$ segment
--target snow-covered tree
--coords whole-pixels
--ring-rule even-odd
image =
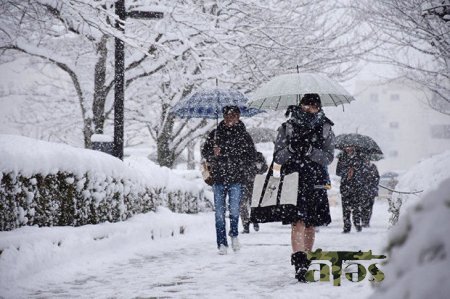
[[[440,112],[450,114],[450,0],[377,0],[375,1],[361,1],[355,2],[356,13],[360,15],[362,21],[370,26],[373,37],[384,44],[379,51],[374,52],[372,57],[373,61],[395,65],[399,71],[399,76],[412,80],[432,92],[433,96],[429,100],[430,106]]]
[[[152,137],[158,143],[158,159],[161,164],[170,166],[172,162],[184,149],[187,143],[204,134],[211,126],[204,121],[194,120],[178,120],[173,118],[168,109],[180,99],[188,95],[193,90],[217,86],[234,88],[250,92],[262,82],[277,74],[296,71],[296,66],[302,71],[325,72],[339,79],[348,78],[355,74],[358,58],[366,53],[369,49],[362,43],[369,38],[362,33],[356,34],[356,20],[334,1],[214,1],[193,1],[187,6],[178,1],[171,10],[170,18],[165,19],[165,28],[177,28],[184,33],[184,40],[178,40],[182,44],[190,45],[181,57],[171,62],[169,66],[154,77],[156,83],[144,83],[160,86],[159,94],[148,95],[140,92],[135,97],[137,104],[133,110],[134,117],[147,127]],[[188,135],[179,134],[181,128],[193,133]],[[148,117],[153,112],[156,117]],[[163,162],[165,156],[169,163]],[[160,32],[165,36],[169,33]]]
[[[212,125],[204,120],[179,120],[169,113],[174,104],[194,90],[216,86],[251,91],[260,83],[276,74],[295,71],[297,65],[299,70],[325,72],[339,79],[347,78],[355,73],[358,59],[369,50],[363,43],[368,37],[359,31],[354,18],[336,1],[276,1],[272,0],[230,1],[205,0],[151,1],[126,0],[127,10],[149,9],[163,11],[165,17],[158,22],[128,19],[124,22],[125,34],[114,30],[115,16],[112,2],[79,0],[69,2],[40,0],[29,2],[10,0],[2,2],[0,7],[3,17],[0,23],[0,47],[10,55],[11,51],[41,58],[66,74],[65,81],[70,80],[81,112],[85,146],[90,148],[90,138],[93,133],[103,133],[106,121],[112,112],[113,66],[113,37],[124,39],[126,46],[126,119],[132,132],[124,132],[128,138],[144,133],[157,143],[159,164],[171,167],[175,158],[181,153],[188,143],[204,134]],[[47,101],[53,98],[50,92]]]
[[[1,34],[1,50],[9,55],[24,54],[40,58],[42,62],[51,64],[61,80],[56,79],[53,84],[61,86],[63,81],[71,80],[73,91],[68,91],[66,97],[72,97],[75,93],[78,106],[81,111],[84,145],[89,148],[91,143],[90,138],[94,132],[101,133],[103,129],[103,122],[106,117],[105,104],[107,95],[112,86],[111,79],[107,80],[107,62],[106,58],[108,53],[108,26],[101,27],[101,22],[110,20],[106,13],[106,7],[97,1],[90,3],[86,1],[77,1],[66,3],[59,1],[3,1],[0,7],[3,17],[0,22]],[[51,91],[47,89],[47,98],[41,97],[46,104],[53,100]],[[32,97],[32,103],[43,102],[38,98]],[[55,111],[49,110],[48,115],[55,115]],[[103,21],[99,14],[104,11]],[[91,21],[96,19],[96,23]]]

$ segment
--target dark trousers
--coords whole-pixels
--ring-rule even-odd
[[[375,197],[366,197],[363,202],[362,205],[362,213],[361,218],[362,216],[362,222],[363,226],[369,226],[372,214]]]
[[[343,196],[343,194],[342,199],[343,219],[344,225],[344,231],[351,231],[351,216],[353,216],[353,223],[357,230],[360,230],[362,225],[362,211],[361,198],[359,194],[354,193]]]
[[[251,201],[253,189],[253,182],[249,182],[242,184],[241,194],[240,209],[240,215],[243,227],[249,226],[250,222],[250,211]]]

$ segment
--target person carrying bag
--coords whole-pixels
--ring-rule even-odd
[[[243,227],[242,233],[246,234],[250,233],[250,223],[251,225],[250,216],[251,202],[255,177],[258,174],[263,174],[267,172],[268,166],[266,160],[264,156],[261,152],[256,152],[255,161],[249,165],[245,172],[246,179],[242,186],[241,198],[240,207],[240,215]],[[259,231],[259,222],[253,222],[254,231]]]
[[[287,220],[295,216],[295,209],[297,202],[298,171],[286,176],[284,175],[277,177],[273,176],[273,161],[266,175],[258,175],[255,179],[251,207],[251,217],[250,221],[254,223],[279,222]]]
[[[240,243],[238,239],[238,234],[239,212],[242,186],[245,181],[245,170],[255,162],[256,150],[254,143],[244,124],[240,119],[240,109],[236,106],[226,106],[222,109],[224,120],[220,122],[216,129],[210,132],[202,148],[201,153],[202,157],[210,167],[209,169],[211,180],[206,183],[211,182],[214,195],[215,224],[218,253],[221,255],[227,254],[228,248],[228,235],[231,239],[231,248],[235,251],[240,251]],[[228,207],[229,212],[230,226],[229,232],[227,235],[226,222],[226,211]]]
[[[291,118],[278,129],[278,134],[275,144],[275,150],[273,162],[266,177],[256,176],[252,204],[252,221],[257,220],[261,222],[280,221],[284,224],[291,224],[291,242],[292,248],[291,263],[295,268],[295,278],[300,282],[306,282],[305,275],[310,264],[306,254],[311,251],[315,240],[315,227],[329,224],[331,220],[327,194],[327,189],[329,185],[329,178],[327,167],[332,161],[334,157],[334,134],[331,128],[333,124],[322,111],[320,98],[318,94],[305,94],[300,101],[300,106],[290,106],[285,114]],[[267,195],[269,191],[276,194]]]

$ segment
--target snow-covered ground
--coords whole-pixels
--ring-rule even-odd
[[[359,283],[349,282],[342,276],[342,286],[336,287],[331,281],[306,284],[299,284],[293,277],[293,268],[290,264],[290,228],[277,223],[261,224],[261,231],[239,236],[243,247],[237,254],[231,251],[225,256],[218,255],[215,243],[214,213],[205,213],[194,215],[175,214],[162,208],[155,213],[135,216],[126,222],[85,226],[76,228],[68,227],[41,228],[25,227],[9,232],[0,232],[0,247],[4,250],[0,257],[0,295],[6,298],[37,298],[60,297],[95,298],[190,297],[215,298],[235,297],[280,298],[365,298],[374,292],[367,278]],[[361,233],[342,234],[341,206],[332,207],[333,222],[329,227],[321,228],[316,240],[316,248],[332,251],[345,250],[349,251],[372,250],[374,254],[380,254],[388,231],[388,205],[384,200],[375,204],[372,226]]]
[[[239,236],[243,247],[238,253],[230,252],[225,256],[218,255],[215,241],[214,214],[210,212],[191,215],[173,213],[161,206],[157,211],[135,216],[123,222],[73,227],[23,227],[10,231],[0,232],[0,298],[140,298],[144,297],[213,298],[243,297],[272,298],[374,298],[444,298],[450,291],[448,283],[450,279],[449,263],[450,249],[447,233],[450,226],[449,171],[450,153],[446,152],[420,163],[400,177],[399,187],[410,190],[425,189],[413,203],[404,205],[397,225],[390,231],[388,204],[386,200],[376,200],[371,226],[359,233],[342,234],[342,215],[335,184],[330,196],[332,224],[319,230],[314,248],[321,248],[325,251],[365,251],[372,250],[372,254],[385,254],[385,249],[390,248],[388,256],[389,264],[380,266],[386,278],[376,293],[368,276],[362,282],[350,282],[342,275],[342,286],[334,286],[332,281],[300,284],[293,278],[293,268],[290,264],[290,228],[277,223],[261,224],[261,231]],[[182,177],[175,179],[171,170],[154,166],[137,157],[126,162],[129,167],[149,169],[147,181],[158,182],[168,188],[199,188],[198,178],[190,178],[187,171],[177,171]],[[8,160],[11,169],[28,170],[39,166],[19,155]],[[105,163],[106,170],[115,171],[120,167]],[[50,172],[52,163],[40,165]],[[423,275],[427,275],[426,283],[422,283]]]

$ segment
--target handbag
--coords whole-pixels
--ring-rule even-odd
[[[203,161],[201,165],[201,171],[203,179],[206,184],[210,186],[213,185],[213,180],[210,169],[210,165],[205,161]]]
[[[282,174],[279,178],[273,177],[273,161],[267,174],[268,175],[256,175],[254,183],[252,196],[250,221],[254,223],[260,223],[286,221],[290,221],[297,213],[297,201],[298,191],[299,173],[295,172],[288,175]]]

